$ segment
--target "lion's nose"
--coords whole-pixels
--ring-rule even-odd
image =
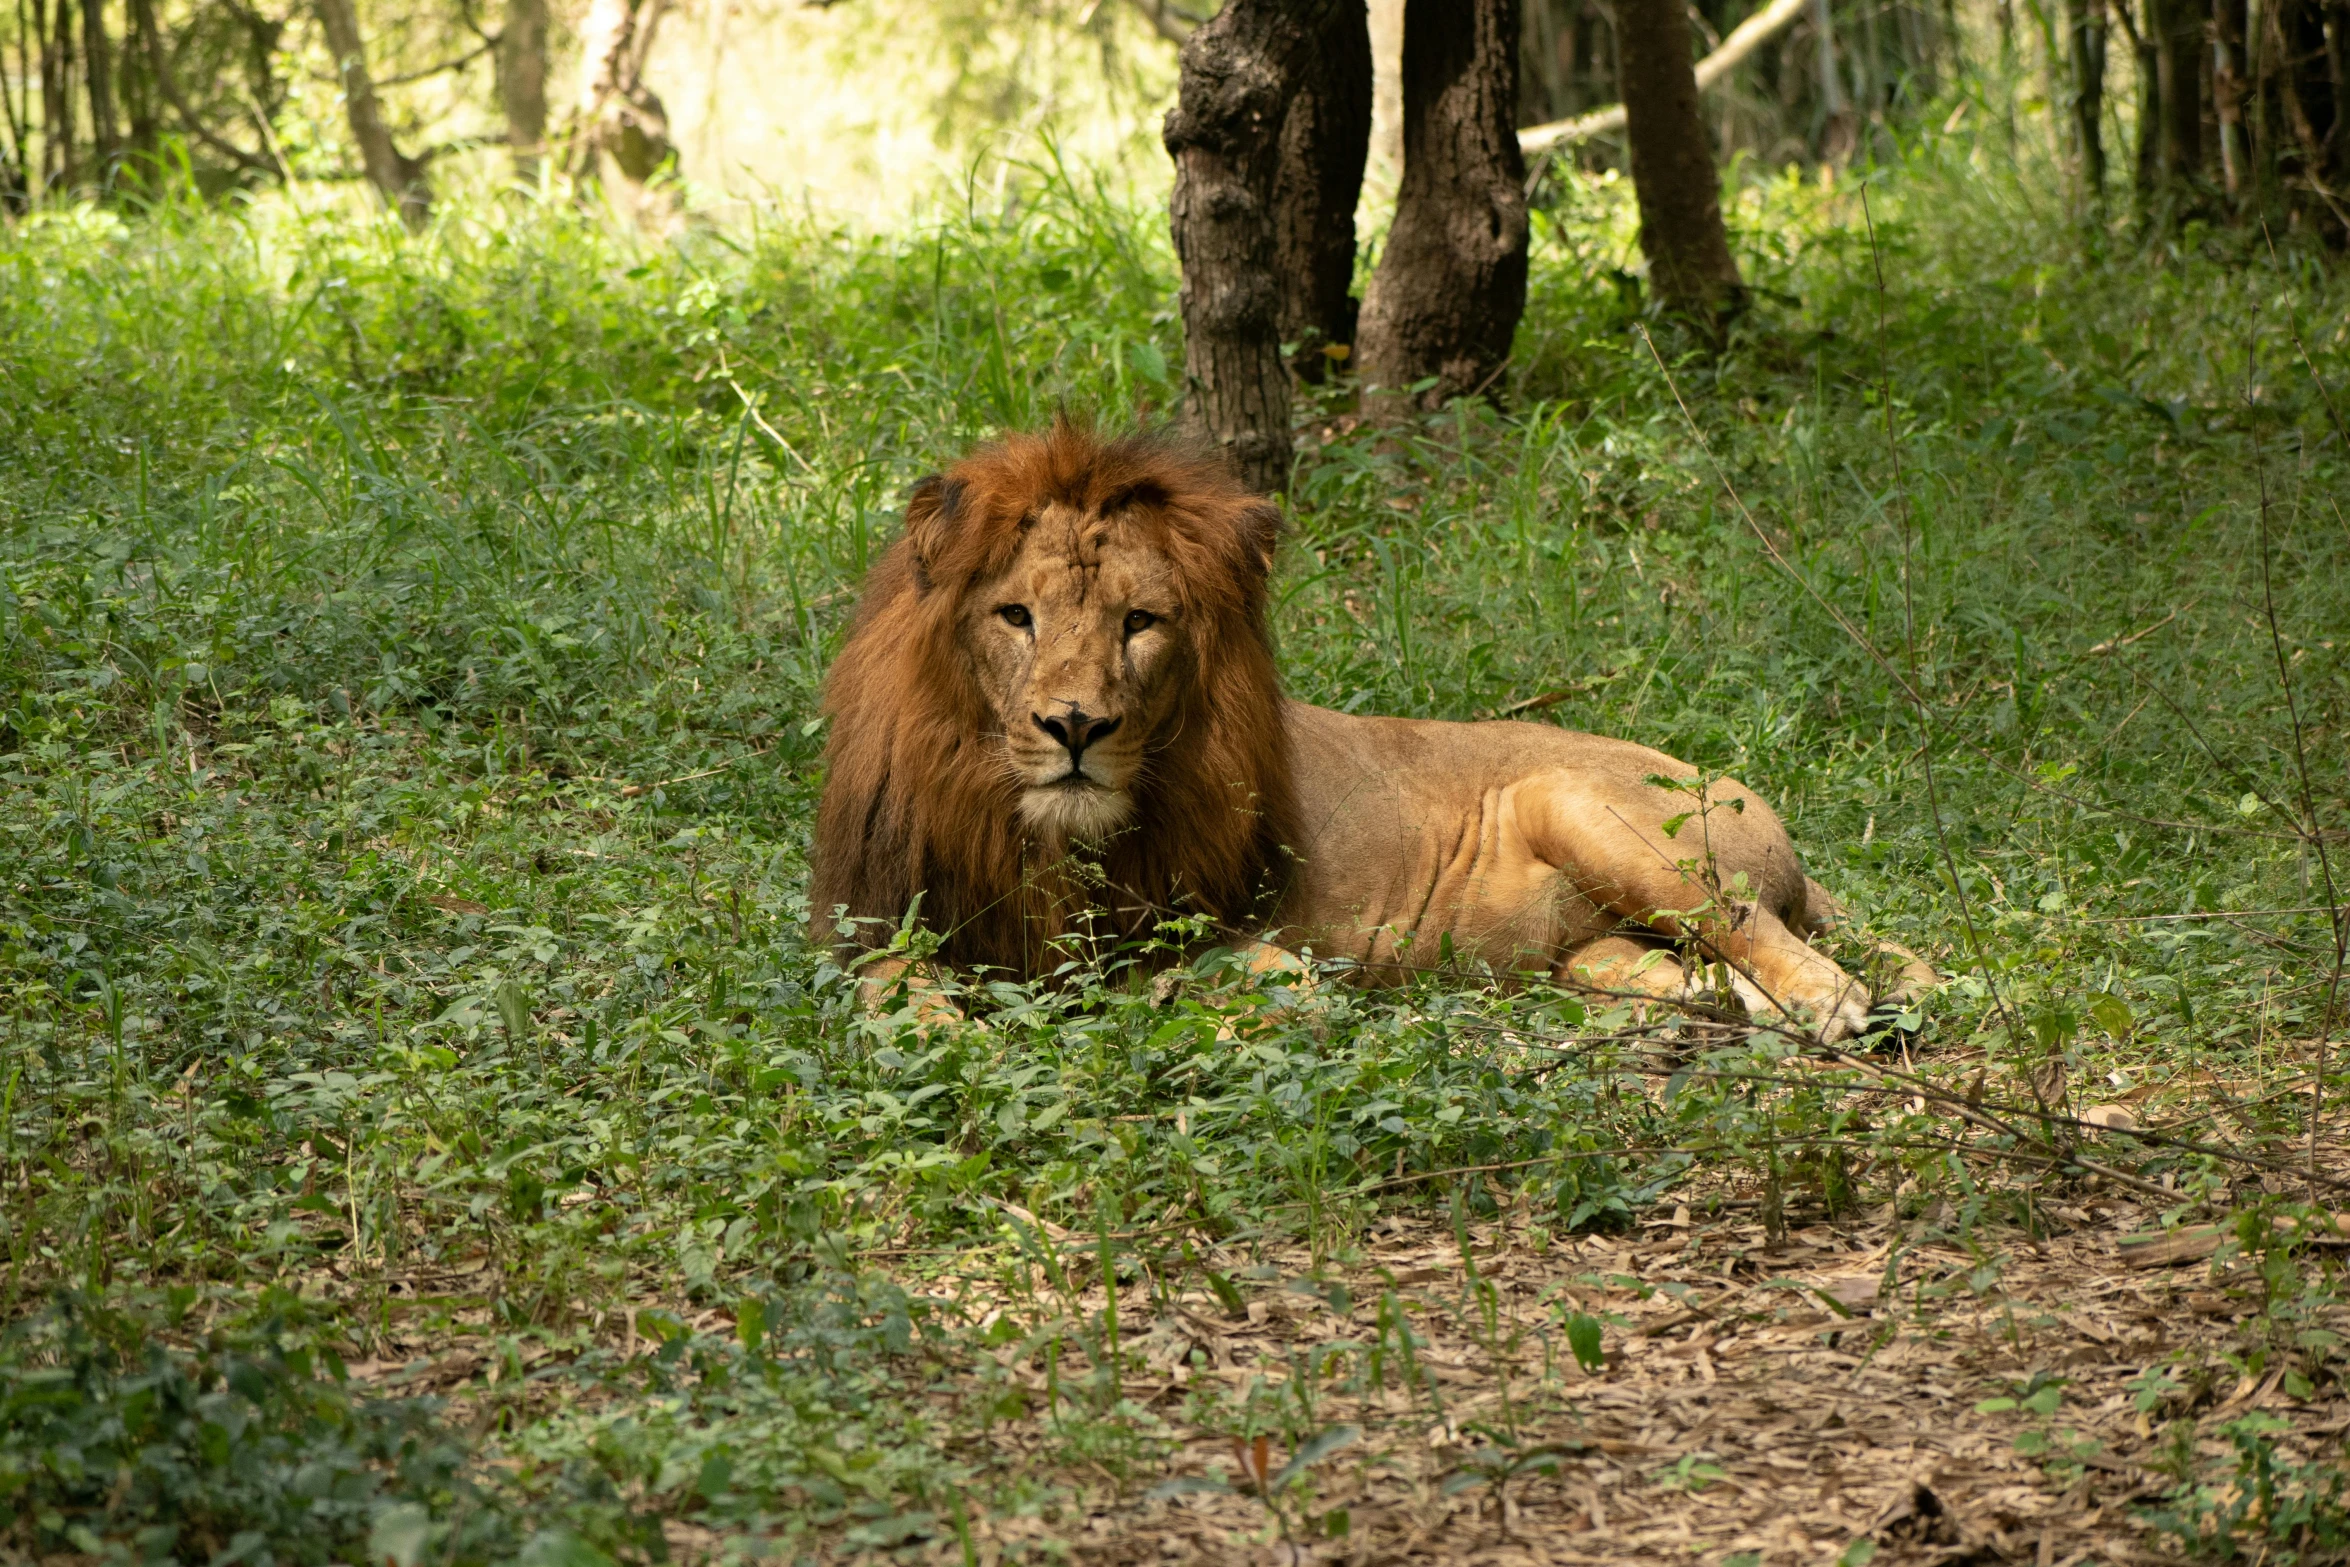
[[[1032,714],[1032,720],[1037,727],[1069,751],[1073,767],[1079,763],[1086,748],[1116,730],[1122,718],[1089,715],[1073,705],[1064,715],[1054,717]]]

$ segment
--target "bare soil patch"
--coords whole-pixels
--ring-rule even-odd
[[[2290,1398],[2281,1366],[2265,1375],[2195,1378],[2142,1399],[2144,1372],[2167,1365],[2222,1365],[2259,1302],[2242,1266],[2129,1267],[2115,1243],[2149,1218],[2133,1206],[2069,1209],[2070,1234],[1976,1250],[1910,1238],[1890,1218],[1801,1229],[1770,1246],[1759,1223],[1677,1217],[1634,1234],[1542,1244],[1520,1224],[1476,1227],[1470,1247],[1478,1275],[1493,1284],[1491,1315],[1476,1300],[1452,1233],[1391,1220],[1351,1264],[1325,1266],[1312,1293],[1303,1251],[1268,1256],[1241,1316],[1210,1292],[1186,1292],[1154,1315],[1141,1290],[1128,1291],[1123,1315],[1160,1377],[1125,1390],[1170,1423],[1176,1475],[1245,1477],[1248,1447],[1197,1417],[1236,1400],[1252,1381],[1284,1382],[1331,1344],[1354,1349],[1324,1363],[1356,1369],[1400,1301],[1418,1338],[1419,1385],[1394,1364],[1392,1327],[1384,1389],[1326,1387],[1321,1418],[1360,1426],[1360,1439],[1317,1466],[1280,1521],[1252,1494],[1155,1495],[1105,1485],[1082,1518],[972,1521],[976,1558],[992,1563],[1014,1542],[1060,1538],[1085,1562],[1325,1560],[1371,1562],[1835,1561],[1866,1539],[1880,1561],[2079,1563],[2167,1559],[2134,1509],[2166,1493],[2174,1420],[2193,1413],[2204,1427],[2258,1408],[2279,1417],[2278,1453],[2307,1461],[2350,1426],[2350,1401],[2337,1386]],[[1574,1362],[1561,1323],[1570,1310],[1605,1320],[1605,1366],[1589,1375]],[[1056,1446],[1050,1415],[998,1430],[1006,1462]],[[2053,1412],[1978,1406],[2033,1386],[2060,1386]],[[1491,1480],[1511,1450],[1555,1458],[1555,1471]],[[1043,1368],[1012,1368],[1043,1401]],[[2203,1460],[2226,1458],[2229,1444],[2204,1438]]]

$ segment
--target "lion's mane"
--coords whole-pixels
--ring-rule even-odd
[[[1201,914],[1234,931],[1280,895],[1296,820],[1290,757],[1266,616],[1266,582],[1279,515],[1206,460],[1144,436],[1105,441],[1065,420],[1045,436],[1017,435],[978,449],[947,472],[915,486],[902,535],[869,570],[849,634],[824,687],[828,772],[816,827],[811,902],[817,939],[835,940],[837,910],[855,921],[849,947],[878,946],[915,902],[946,963],[1038,977],[1057,963],[1056,939],[1080,930],[1117,940],[1146,935],[1169,914]],[[1050,504],[1125,512],[1170,559],[1194,649],[1177,703],[1132,785],[1132,822],[1101,844],[1074,851],[1038,839],[1021,823],[1017,784],[1003,760],[1001,725],[959,636],[966,595],[1007,568],[1038,509]]]

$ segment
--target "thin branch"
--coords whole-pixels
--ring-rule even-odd
[[[375,81],[373,85],[379,88],[407,85],[439,75],[464,69],[476,60],[494,51],[500,42],[496,36],[485,35],[485,40],[481,45],[462,55],[416,71]],[[334,81],[339,86],[339,77]]]
[[[1761,46],[1793,23],[1805,10],[1810,0],[1776,0],[1745,20],[1694,67],[1697,88],[1701,94],[1714,86]],[[1626,106],[1618,103],[1577,116],[1524,129],[1517,133],[1522,154],[1530,156],[1626,128]]]
[[[1170,4],[1168,0],[1129,0],[1129,4],[1152,28],[1163,39],[1180,47],[1206,18]]]
[[[131,0],[134,17],[157,84],[179,119],[183,130],[216,152],[232,160],[239,168],[267,174],[278,173],[269,162],[229,142],[209,129],[183,95],[164,52],[151,0]]]

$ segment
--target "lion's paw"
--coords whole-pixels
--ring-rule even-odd
[[[1754,1016],[1780,1018],[1830,1048],[1865,1033],[1869,1024],[1869,996],[1858,982],[1838,973],[1832,977],[1822,976],[1819,982],[1799,984],[1774,998],[1764,996],[1759,988],[1741,976],[1738,985]]]

